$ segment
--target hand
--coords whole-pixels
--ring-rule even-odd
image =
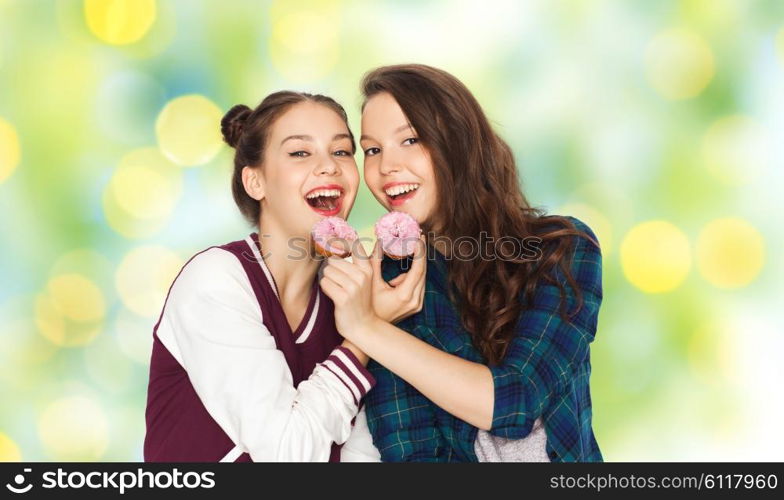
[[[362,245],[356,245],[355,257],[352,263],[336,257],[328,258],[320,284],[326,295],[331,298],[335,306],[335,321],[338,331],[347,339],[353,341],[360,332],[367,331],[377,318],[372,308],[372,289],[373,269]]]
[[[379,241],[376,241],[371,261],[373,270],[372,292],[373,298],[373,308],[377,317],[390,323],[395,323],[420,311],[423,306],[425,286],[426,266],[426,248],[424,236],[421,236],[416,248],[411,269],[407,273],[402,273],[388,283],[384,281],[381,271],[381,262],[383,258],[383,252]]]

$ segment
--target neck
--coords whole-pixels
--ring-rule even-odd
[[[264,261],[274,278],[277,286],[281,301],[285,302],[291,298],[295,299],[303,296],[309,296],[309,292],[321,262],[311,257],[310,244],[307,238],[297,238],[288,234],[278,225],[273,221],[262,218],[259,230],[259,239],[261,251]]]

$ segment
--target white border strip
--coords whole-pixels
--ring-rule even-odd
[[[230,450],[219,462],[223,463],[224,462],[235,462],[237,458],[238,458],[243,454],[243,450],[238,446],[236,446]]]
[[[365,376],[359,371],[355,365],[349,358],[345,353],[338,349],[336,349],[333,354],[341,360],[362,384],[364,388],[366,393],[370,391],[371,387]]]
[[[320,291],[318,286],[315,291],[316,295],[316,301],[312,311],[311,315],[307,324],[301,335],[296,339],[295,343],[300,344],[306,341],[313,329],[317,315],[318,315],[320,299]]]
[[[353,395],[356,402],[358,402],[361,400],[362,396],[356,386],[353,382],[333,360],[326,359],[323,364],[328,367],[329,367],[331,372],[348,388]]]
[[[272,278],[271,274],[266,265],[259,251],[257,246],[250,235],[245,240],[254,254],[254,256],[262,269],[268,281],[276,296],[280,300],[279,296],[278,291]]]

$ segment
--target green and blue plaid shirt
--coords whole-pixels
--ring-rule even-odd
[[[594,339],[602,295],[600,250],[584,238],[574,237],[576,241],[570,270],[583,294],[583,305],[579,313],[568,322],[563,321],[559,313],[560,294],[557,286],[542,283],[537,286],[532,307],[523,310],[518,323],[517,332],[501,364],[490,367],[494,383],[494,408],[491,435],[512,439],[524,438],[529,434],[536,419],[542,417],[547,437],[547,452],[552,462],[603,461],[592,428],[592,411],[589,383],[591,371],[589,345]],[[437,461],[442,462],[477,461],[474,445],[478,429],[438,407],[412,386],[376,362],[371,361],[368,367],[378,382],[366,397],[368,424],[383,461]],[[445,351],[471,361],[484,363],[482,357],[473,345],[469,334],[462,326],[456,306],[448,300],[446,260],[437,252],[431,252],[427,269],[423,310],[396,324],[400,328]],[[384,279],[390,280],[404,270],[407,262],[384,259],[383,270]],[[589,227],[575,218],[569,218],[578,228],[596,239]],[[568,312],[575,308],[575,296],[566,285]],[[556,272],[555,278],[566,284],[563,274]]]

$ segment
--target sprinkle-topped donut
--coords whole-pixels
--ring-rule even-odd
[[[416,220],[407,213],[396,211],[392,211],[381,217],[375,224],[375,233],[385,254],[394,259],[401,259],[413,254],[420,236],[421,230]]]
[[[344,258],[350,256],[353,242],[358,238],[357,232],[341,217],[333,216],[321,219],[313,227],[312,232],[312,236],[315,248],[318,253],[327,257],[334,256]]]

